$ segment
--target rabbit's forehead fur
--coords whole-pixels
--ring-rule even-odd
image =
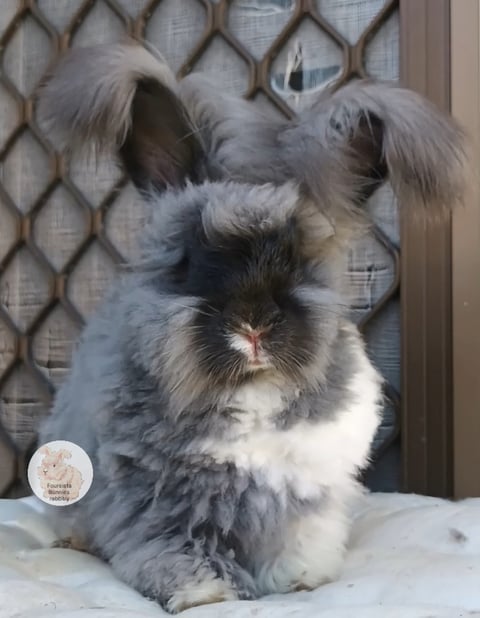
[[[224,235],[234,235],[253,227],[256,231],[268,231],[286,224],[295,214],[299,198],[297,187],[292,183],[277,186],[270,184],[259,186],[242,185],[233,183],[219,183],[215,185],[209,183],[205,190],[206,203],[201,216],[202,222],[207,238],[214,240],[217,234]]]
[[[267,231],[284,226],[298,211],[299,193],[296,184],[288,182],[282,185],[266,184],[259,186],[229,182],[206,182],[200,185],[188,184],[183,190],[167,192],[152,203],[151,225],[148,236],[148,246],[153,249],[157,246],[159,238],[176,242],[180,240],[181,232],[185,232],[193,220],[200,226],[207,239],[213,243],[220,236],[239,235],[252,230]]]

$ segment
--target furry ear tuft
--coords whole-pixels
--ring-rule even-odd
[[[130,43],[71,49],[60,61],[42,89],[39,104],[39,117],[61,148],[71,150],[94,146],[97,150],[117,153],[135,184],[142,189],[154,188],[160,190],[169,185],[177,185],[195,174],[195,165],[201,150],[185,109],[176,95],[176,80],[167,65],[136,44]]]
[[[327,208],[342,206],[353,211],[388,177],[398,197],[407,203],[420,203],[428,207],[450,208],[462,199],[464,188],[465,154],[463,133],[453,120],[442,113],[422,97],[411,91],[383,83],[361,81],[350,84],[333,93],[328,93],[307,112],[303,114],[280,137],[285,162],[316,200]]]

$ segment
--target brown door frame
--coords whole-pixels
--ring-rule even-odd
[[[478,177],[480,166],[480,0],[451,0],[452,91],[452,113],[463,125],[470,140],[472,163],[465,206],[456,210],[453,215],[452,239],[453,261],[453,335],[454,399],[454,497],[480,496],[480,281],[480,191]]]
[[[401,291],[402,315],[402,429],[403,487],[405,491],[438,496],[453,496],[453,436],[452,322],[451,223],[449,215],[427,220],[422,214],[413,218],[407,214],[402,218]],[[401,76],[403,84],[423,94],[443,110],[450,111],[450,0],[400,0],[400,46]]]

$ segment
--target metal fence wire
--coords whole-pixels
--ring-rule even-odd
[[[13,497],[28,493],[24,471],[39,419],[48,413],[53,395],[67,372],[72,348],[85,320],[101,298],[119,263],[132,258],[144,215],[141,199],[111,161],[93,162],[60,156],[36,119],[36,97],[41,79],[59,54],[69,47],[121,40],[126,34],[147,41],[161,52],[180,78],[195,69],[214,73],[227,91],[238,93],[273,112],[291,116],[311,102],[323,87],[333,81],[340,85],[353,78],[370,76],[398,80],[398,1],[391,0],[2,0],[0,15],[0,495]],[[385,420],[376,441],[376,464],[368,482],[379,489],[398,488],[400,332],[399,307],[399,237],[396,203],[387,184],[368,203],[377,226],[351,250],[349,271],[352,314],[364,333],[371,356],[386,377]]]

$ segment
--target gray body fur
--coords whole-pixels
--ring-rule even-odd
[[[71,440],[84,448],[93,460],[94,482],[86,498],[59,513],[73,521],[75,532],[92,551],[110,562],[125,581],[174,612],[196,604],[316,586],[337,575],[348,532],[348,509],[358,487],[355,475],[366,465],[381,402],[381,380],[368,363],[358,333],[347,321],[343,298],[345,261],[350,241],[365,227],[361,204],[388,175],[401,200],[448,208],[461,197],[463,156],[459,129],[415,94],[388,85],[360,82],[324,96],[312,110],[294,121],[271,120],[246,102],[221,96],[201,76],[193,75],[177,84],[164,64],[133,45],[118,46],[71,52],[46,86],[40,110],[64,143],[77,147],[92,139],[100,149],[116,150],[126,169],[153,208],[142,260],[134,271],[124,276],[85,328],[68,378],[58,393],[52,414],[40,430],[40,441]],[[271,331],[264,347],[273,364],[260,372],[246,370],[241,352],[227,348],[232,328],[225,308],[245,319],[253,304]],[[215,259],[204,255],[205,246],[228,253],[224,238],[253,238],[242,272],[232,281],[228,270],[217,273]],[[281,275],[295,308],[275,321],[270,320],[270,280]],[[182,279],[182,287],[169,276],[181,263],[186,247],[195,257],[192,268],[205,263],[211,270]],[[325,463],[312,447],[310,465],[299,442],[316,430],[326,440],[315,449],[329,455]],[[221,293],[234,298],[234,309],[212,292],[191,292],[218,276]],[[258,464],[263,454],[254,439],[261,434],[271,434],[272,463]],[[291,234],[299,241],[292,270],[276,249],[280,244],[289,250]],[[263,408],[251,414],[247,403],[257,387]],[[266,241],[277,233],[273,248]]]

